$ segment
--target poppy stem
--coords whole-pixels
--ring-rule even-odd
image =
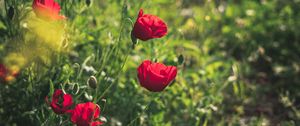
[[[59,126],[63,126],[70,120],[66,120],[62,122]]]
[[[124,24],[126,20],[127,19],[128,21],[128,18],[125,18],[126,15],[125,14],[123,11],[124,11],[126,7],[127,9],[127,0],[125,0],[123,4],[123,9],[122,13],[121,17],[121,21],[119,34],[116,44],[113,45],[113,49],[111,49],[107,55],[106,59],[105,57],[104,59],[105,63],[104,61],[100,68],[98,72],[95,76],[100,76],[100,74],[104,66],[104,62],[105,64],[107,59],[108,60],[110,57],[113,51],[119,51],[119,48],[117,48],[120,44],[121,38],[122,40],[122,35],[124,28]],[[100,86],[97,86],[96,91],[94,102],[97,103],[98,103],[98,102],[108,91],[116,82],[111,82],[110,84],[104,91],[100,96],[101,97],[98,97],[99,87]],[[125,57],[124,61],[119,70],[117,73],[116,81],[119,78],[126,63],[131,51],[131,49],[130,48],[125,56]],[[105,85],[107,82],[106,80]]]
[[[150,105],[160,98],[162,97],[163,93],[161,93],[163,92],[159,93],[159,95],[155,96],[154,97],[146,106],[142,111],[142,112],[135,117],[127,126],[129,126],[133,125],[134,122],[139,118],[149,109]]]
[[[115,82],[111,82],[111,83],[105,90],[101,95],[100,97],[96,97],[95,101],[96,101],[97,104],[99,100],[103,97],[104,97],[104,96],[113,85],[117,83]],[[117,74],[116,80],[119,78],[121,74],[126,62],[127,62],[128,57],[130,53],[127,53],[125,60],[122,65]]]
[[[52,120],[54,116],[54,113],[52,112],[51,112],[49,117],[48,115],[48,118],[40,125],[43,126],[48,126],[50,124],[48,124],[50,119],[51,120]]]

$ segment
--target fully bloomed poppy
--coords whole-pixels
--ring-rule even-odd
[[[60,7],[58,3],[53,0],[34,0],[32,5],[33,9],[37,16],[45,20],[54,20],[65,19],[65,17],[60,15],[59,13],[60,11]]]
[[[177,68],[174,66],[167,66],[161,63],[152,63],[151,61],[147,60],[145,60],[138,68],[137,70],[138,74],[138,78],[141,85],[142,86],[150,91],[155,92],[159,92],[165,89],[170,83],[170,82],[174,80],[177,74]]]
[[[146,41],[150,39],[156,38],[160,38],[166,35],[167,33],[167,26],[165,22],[163,20],[156,16],[149,14],[144,14],[142,8],[139,12],[138,17],[134,25],[132,32],[132,34],[134,37],[144,41]]]
[[[104,123],[99,120],[98,120],[100,113],[100,109],[98,105],[91,102],[87,102],[85,103],[81,103],[76,105],[74,109],[72,110],[71,115],[71,119],[72,123],[76,124],[78,126],[98,126],[103,124]]]
[[[69,112],[70,111],[70,107],[71,107],[73,103],[72,96],[69,94],[64,94],[62,90],[60,89],[56,89],[52,97],[52,101],[51,101],[50,105],[53,111],[57,114],[64,114]],[[47,98],[46,96],[46,101],[48,102]]]

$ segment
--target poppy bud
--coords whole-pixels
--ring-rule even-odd
[[[178,56],[178,63],[179,65],[183,64],[184,60],[184,58],[182,54]]]
[[[132,31],[131,33],[131,37],[132,43],[132,49],[134,49],[136,44],[137,44],[137,39],[134,35]]]
[[[85,2],[88,7],[91,5],[91,0],[86,0]]]
[[[10,20],[12,20],[12,19],[14,15],[14,9],[11,5],[8,10],[8,11],[7,15]]]
[[[90,87],[94,89],[98,88],[97,87],[97,80],[95,76],[90,76],[90,77],[87,82],[89,86]]]

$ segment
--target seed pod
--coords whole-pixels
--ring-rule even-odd
[[[95,76],[90,76],[90,77],[87,82],[89,86],[90,87],[94,89],[98,88],[97,87],[97,80]]]

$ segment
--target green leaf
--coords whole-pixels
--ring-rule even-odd
[[[52,81],[50,79],[50,90],[49,94],[52,95],[54,92],[54,85]]]
[[[0,21],[0,29],[2,29],[6,30],[7,29],[4,23]]]

